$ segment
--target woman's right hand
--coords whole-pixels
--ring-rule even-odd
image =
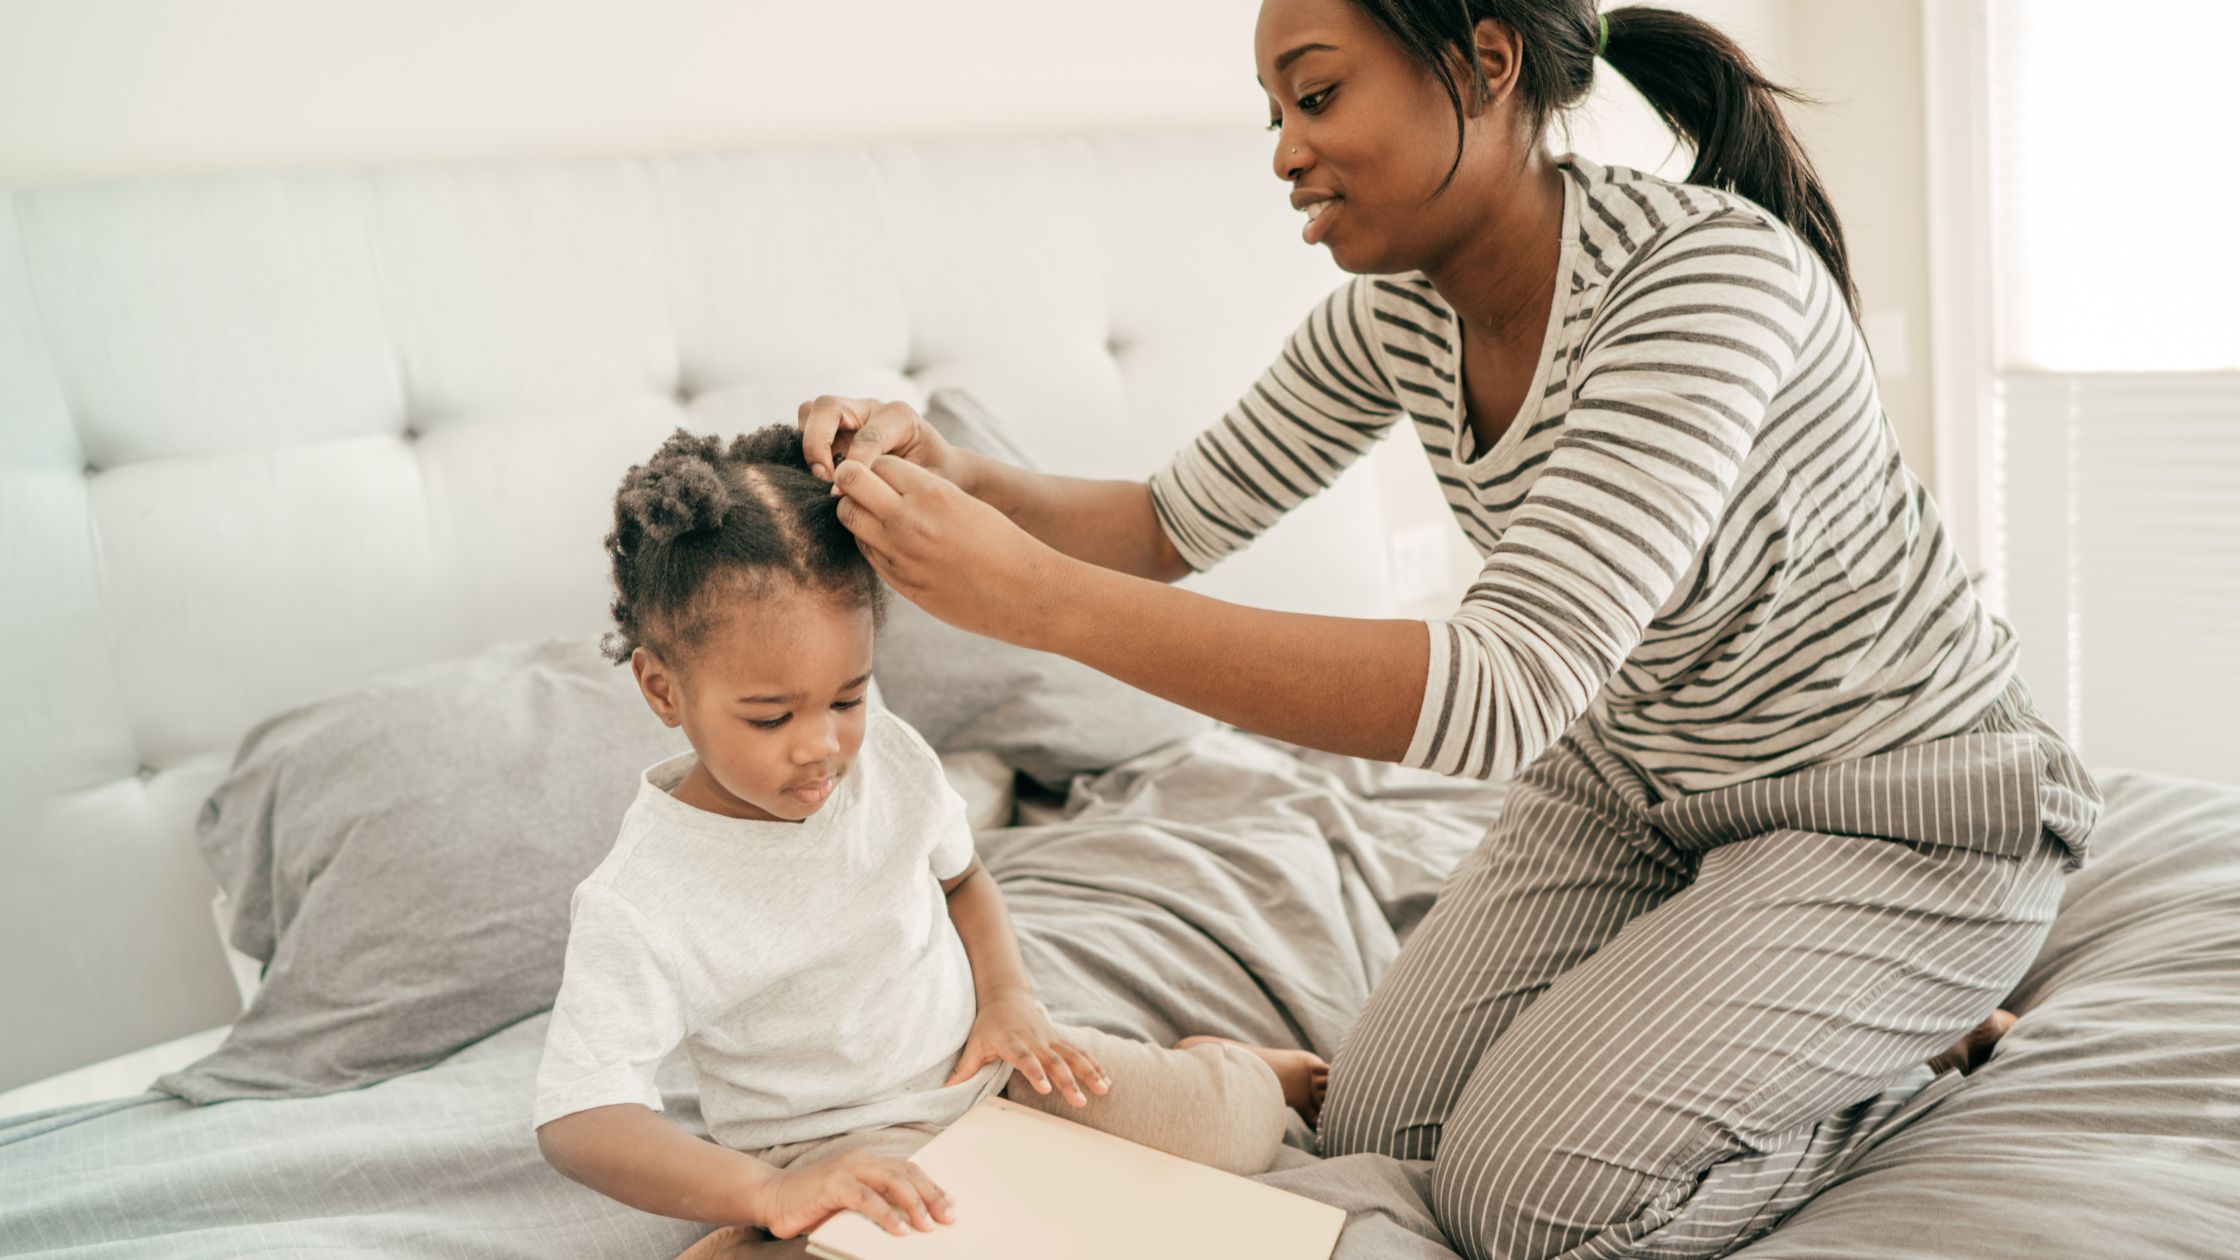
[[[907,404],[825,395],[800,405],[798,416],[805,456],[814,474],[829,482],[840,460],[852,458],[868,465],[881,454],[895,455],[962,486],[963,458],[923,417]]]
[[[892,1235],[903,1235],[912,1228],[927,1232],[954,1219],[950,1197],[911,1161],[857,1151],[776,1172],[762,1187],[757,1214],[763,1227],[778,1238],[790,1238],[813,1229],[841,1211],[855,1211]]]

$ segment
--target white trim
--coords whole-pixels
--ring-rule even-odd
[[[219,1026],[20,1086],[0,1094],[0,1118],[140,1094],[156,1079],[207,1056],[222,1043],[231,1026]]]
[[[1996,612],[2006,603],[1999,444],[1993,390],[1991,224],[1994,211],[1989,110],[1989,0],[1940,0],[1922,5],[1930,278],[1930,360],[1935,461],[1933,489],[1955,545],[1973,571],[1981,572],[1983,595]]]

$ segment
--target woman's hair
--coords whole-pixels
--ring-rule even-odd
[[[759,598],[783,580],[881,615],[884,588],[837,513],[829,485],[808,472],[798,429],[776,424],[724,443],[718,438],[676,430],[646,463],[629,468],[615,496],[613,529],[604,540],[612,565],[614,628],[602,642],[609,659],[624,663],[641,644],[672,661],[706,633],[722,600]]]
[[[1488,89],[1474,51],[1476,23],[1489,18],[1517,32],[1523,51],[1516,97],[1537,137],[1555,113],[1580,103],[1590,90],[1597,53],[1640,91],[1670,129],[1690,144],[1696,157],[1687,181],[1736,192],[1779,216],[1819,255],[1856,314],[1857,296],[1840,223],[1817,172],[1780,112],[1779,101],[1807,99],[1766,79],[1737,44],[1713,27],[1680,11],[1633,5],[1598,15],[1595,0],[1353,0],[1405,51],[1429,69],[1451,99],[1458,125],[1456,158],[1447,178],[1459,167],[1465,103],[1450,71],[1463,66],[1481,98]]]

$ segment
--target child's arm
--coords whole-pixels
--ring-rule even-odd
[[[761,1224],[760,1193],[777,1170],[764,1162],[692,1136],[647,1107],[628,1103],[591,1108],[554,1119],[537,1129],[539,1147],[547,1162],[567,1177],[633,1207],[661,1215],[716,1224]]]
[[[911,1162],[858,1152],[781,1171],[753,1157],[692,1136],[642,1104],[615,1104],[572,1113],[548,1122],[537,1130],[540,1151],[556,1171],[603,1194],[646,1212],[706,1223],[761,1226],[782,1239],[807,1231],[841,1210],[854,1210],[897,1236],[910,1228],[929,1230],[952,1219],[949,1197]]]
[[[987,1063],[1002,1059],[1024,1075],[1038,1092],[1048,1094],[1054,1085],[1075,1107],[1087,1104],[1082,1086],[1101,1096],[1110,1090],[1109,1078],[1089,1054],[1061,1038],[1034,995],[1000,891],[975,856],[962,873],[942,882],[952,921],[962,941],[973,972],[979,1012],[964,1051],[948,1085],[968,1080]]]

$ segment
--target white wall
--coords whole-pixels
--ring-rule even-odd
[[[600,156],[871,136],[1257,124],[1265,109],[1252,77],[1251,32],[1259,0],[1133,0],[1125,6],[1044,0],[865,0],[809,5],[765,0],[458,0],[9,0],[0,5],[0,183],[73,181],[124,176],[521,156]],[[1822,8],[1811,0],[1676,0],[1733,33],[1769,66],[1786,70],[1792,4]],[[1668,150],[1656,124],[1620,92],[1620,104],[1593,111],[1623,159],[1653,163]]]
[[[1925,483],[1934,484],[1929,291],[1927,165],[1921,0],[1791,0],[1789,82],[1822,100],[1821,106],[1791,109],[1790,116],[1828,185],[1846,233],[1869,340],[1875,353],[1883,404],[1895,427],[1907,462]]]
[[[0,184],[191,173],[523,157],[593,157],[886,136],[1259,125],[1266,109],[1252,76],[1251,32],[1259,0],[1136,0],[1125,6],[1028,0],[858,0],[820,5],[748,0],[7,0],[0,4]],[[1730,31],[1773,75],[1823,97],[1826,106],[1791,112],[1830,183],[1849,232],[1890,413],[1916,471],[1931,476],[1919,0],[1671,0]],[[1606,71],[1593,103],[1574,120],[1567,142],[1596,159],[1685,173],[1686,159],[1631,90]],[[1421,458],[1404,451],[1383,460],[1387,504],[1398,527],[1442,523]]]
[[[885,136],[1259,125],[1266,109],[1252,76],[1251,31],[1259,0],[1136,0],[1125,7],[1032,0],[869,0],[810,5],[763,0],[122,0],[8,0],[0,6],[0,183],[530,156],[589,157]],[[1827,102],[1790,113],[1830,183],[1849,234],[1889,410],[1909,459],[1924,478],[1931,476],[1920,0],[1676,0],[1734,35],[1770,72]],[[1573,122],[1568,143],[1596,159],[1685,173],[1686,160],[1631,90],[1606,71],[1595,99]],[[1399,526],[1440,522],[1420,458],[1387,458],[1386,498]]]
[[[894,136],[1129,129],[1155,126],[1256,127],[1266,118],[1250,45],[1258,0],[1136,0],[1125,6],[1028,0],[866,0],[808,6],[765,0],[382,0],[8,0],[0,6],[0,183],[44,183],[141,176],[523,157],[590,157]],[[1604,160],[1684,171],[1660,123],[1609,73],[1570,139],[1580,151]],[[1435,536],[1449,549],[1448,588],[1459,589],[1473,566],[1413,444],[1391,442],[1378,463],[1390,525]],[[1771,67],[1786,65],[1790,0],[1677,0],[1732,32]],[[1416,613],[1443,612],[1451,601],[1440,595],[1409,604]]]
[[[71,181],[114,176],[500,157],[637,154],[852,137],[1094,129],[1163,125],[1254,126],[1266,118],[1250,55],[1255,4],[1246,0],[1131,0],[1124,5],[1015,0],[851,0],[844,3],[719,0],[8,0],[0,6],[0,183]]]

